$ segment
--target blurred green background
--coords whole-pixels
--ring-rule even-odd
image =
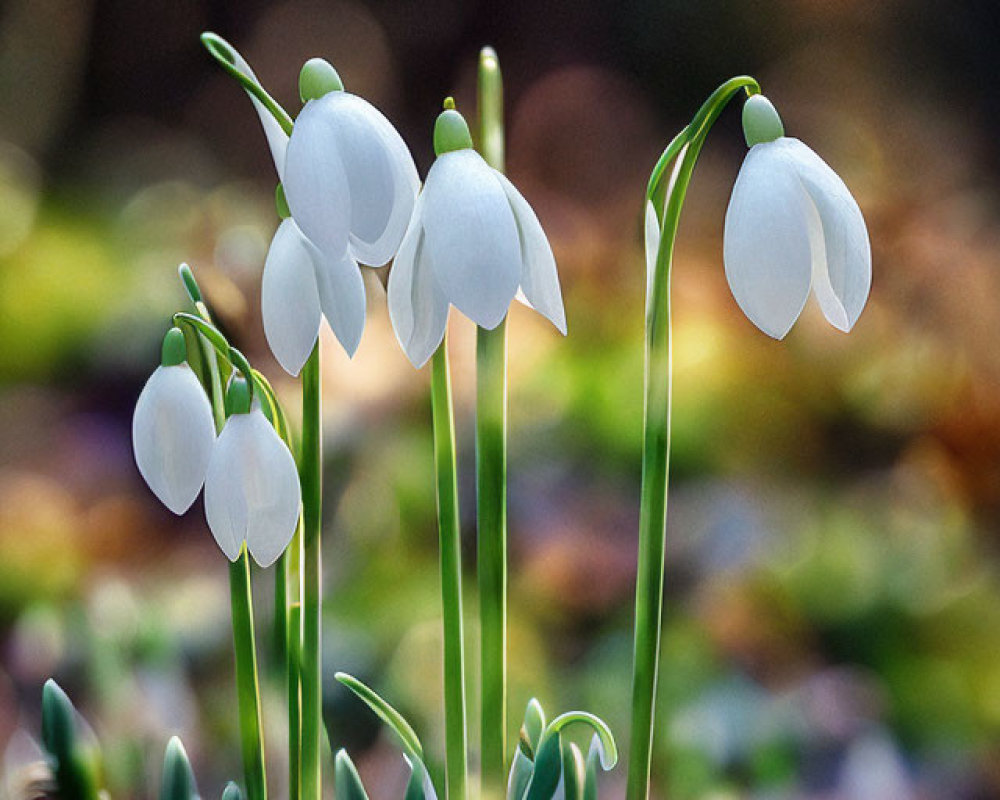
[[[768,340],[739,313],[722,274],[722,218],[744,152],[737,106],[725,113],[703,151],[682,222],[674,279],[676,398],[661,703],[655,757],[655,792],[662,798],[1000,798],[1000,273],[998,50],[1000,14],[994,2],[802,0],[416,2],[8,0],[0,9],[0,746],[10,796],[31,770],[43,680],[54,675],[76,701],[105,747],[107,784],[114,797],[151,796],[168,735],[184,738],[206,797],[239,772],[225,560],[208,534],[200,503],[178,520],[143,485],[131,458],[130,415],[172,313],[185,304],[175,267],[189,261],[227,334],[271,379],[292,410],[298,390],[268,354],[259,317],[259,274],[275,222],[273,166],[250,102],[199,47],[197,33],[213,28],[240,48],[270,91],[294,113],[299,65],[321,55],[398,126],[424,175],[432,159],[431,124],[445,94],[473,109],[475,56],[483,43],[496,46],[506,78],[509,173],[538,212],[559,261],[571,333],[565,340],[530,312],[515,310],[510,333],[511,742],[526,699],[536,694],[551,713],[582,706],[604,717],[626,747],[640,453],[643,309],[642,198],[647,175],[661,149],[714,87],[735,73],[753,73],[782,113],[788,133],[806,141],[846,179],[866,215],[874,251],[873,296],[853,333],[840,335],[810,306],[784,343]],[[414,372],[395,345],[378,276],[369,273],[370,318],[358,355],[349,362],[325,331],[326,718],[334,746],[349,745],[375,799],[401,793],[407,768],[369,713],[331,679],[342,668],[372,683],[408,715],[438,762],[443,742],[436,546],[427,371]],[[474,563],[471,324],[453,318],[466,565]],[[281,682],[267,678],[265,710],[275,797],[283,794]],[[271,575],[257,574],[258,634],[266,667]],[[470,654],[475,665],[475,598],[469,571]],[[609,798],[623,794],[623,765],[604,782]]]

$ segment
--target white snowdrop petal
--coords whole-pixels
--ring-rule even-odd
[[[503,320],[520,283],[521,259],[517,225],[507,197],[495,173],[478,154],[468,148],[446,153],[437,158],[429,171],[423,192],[423,218],[426,243],[438,285],[450,302],[477,324],[488,329],[494,328]]]
[[[343,162],[338,131],[339,120],[337,115],[331,114],[325,97],[307,102],[297,118],[287,148],[283,184],[289,208],[298,225],[307,238],[324,252],[342,253],[347,245],[351,219],[351,189]]]
[[[186,363],[175,366],[159,366],[150,377],[139,396],[133,418],[133,449],[139,471],[155,495],[175,514],[182,514],[193,504],[204,482],[215,438],[215,430],[211,406],[200,383]]]
[[[233,561],[237,559],[244,541],[260,566],[269,566],[281,554],[294,534],[301,501],[297,474],[291,454],[257,406],[250,413],[233,415],[227,421],[213,451],[206,480],[205,497],[206,516],[212,533],[223,552]]]
[[[736,181],[726,214],[724,238],[724,259],[726,276],[736,301],[747,316],[763,331],[774,338],[783,338],[799,315],[807,299],[811,281],[809,223],[807,214],[808,198],[795,172],[790,169],[773,142],[757,144],[749,151]]]
[[[363,278],[356,262],[346,251],[342,251],[340,256],[331,256],[326,252],[316,250],[315,273],[321,308],[332,330],[349,356],[353,356],[357,349],[365,326],[366,310],[366,298]]]
[[[321,311],[315,274],[314,257],[319,256],[312,244],[305,238],[292,219],[286,219],[280,225],[274,236],[266,259],[262,277],[261,306],[264,329],[269,346],[281,366],[293,376],[297,376],[312,350],[317,338],[321,320]]]
[[[390,260],[398,249],[412,213],[420,179],[411,155],[400,135],[384,115],[363,99],[345,92],[334,92],[321,99],[329,106],[331,116],[336,114],[338,145],[350,188],[351,202],[350,239],[352,254],[358,261],[371,266],[382,266]]]
[[[289,137],[275,118],[259,100],[251,93],[247,92],[257,113],[264,131],[275,166],[280,180],[283,180],[283,176],[286,153]],[[243,74],[259,85],[259,81],[247,62],[237,52],[232,51],[234,58],[234,66]]]
[[[519,235],[521,262],[520,288],[531,307],[551,321],[564,336],[567,332],[566,319],[559,279],[555,259],[549,242],[534,211],[518,190],[504,175],[495,171],[513,211]]]
[[[431,357],[443,339],[447,324],[449,305],[448,301],[437,285],[426,245],[426,239],[420,220],[422,201],[421,197],[417,203],[412,223],[405,236],[390,271],[387,290],[390,318],[399,343],[413,365],[419,369]]]
[[[871,249],[867,228],[859,206],[842,179],[812,150],[796,138],[779,139],[815,207],[821,228],[824,257],[815,274],[813,286],[823,311],[832,324],[844,331],[850,330],[856,322],[867,301],[872,279]]]
[[[647,308],[651,301],[652,287],[661,236],[659,220],[654,206],[651,201],[647,201],[646,207],[644,237],[647,274],[646,288]]]

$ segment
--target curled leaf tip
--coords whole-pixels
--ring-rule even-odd
[[[236,51],[226,40],[214,32],[206,31],[201,34],[200,39],[203,45],[214,58],[222,63],[232,66],[236,65]]]

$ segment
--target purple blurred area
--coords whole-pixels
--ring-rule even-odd
[[[186,307],[176,265],[190,262],[225,333],[272,381],[294,420],[299,389],[268,354],[259,315],[260,270],[275,226],[273,165],[251,103],[200,47],[198,33],[213,29],[239,48],[273,96],[295,116],[300,64],[321,55],[400,129],[423,176],[432,161],[431,126],[446,94],[472,116],[478,49],[494,45],[505,76],[508,173],[537,211],[559,261],[570,331],[566,340],[527,309],[515,309],[510,328],[510,742],[531,695],[551,713],[581,706],[605,718],[626,749],[641,447],[643,299],[642,202],[648,174],[663,147],[717,85],[735,74],[753,74],[782,114],[787,132],[813,147],[850,185],[868,221],[875,270],[871,299],[854,332],[840,335],[810,305],[785,342],[770,341],[739,313],[722,271],[722,219],[744,152],[737,103],[723,114],[701,155],[682,220],[674,280],[674,445],[659,725],[655,744],[654,793],[659,798],[880,800],[1000,798],[1000,148],[1000,113],[992,83],[1000,70],[1000,12],[993,2],[815,0],[555,2],[128,2],[124,0],[9,0],[0,7],[0,747],[0,780],[14,798],[37,766],[41,687],[53,675],[74,699],[102,746],[106,784],[113,798],[154,796],[166,739],[182,736],[206,797],[240,774],[225,559],[207,532],[200,501],[180,520],[158,504],[137,473],[130,448],[131,413],[173,312]],[[368,273],[369,321],[357,356],[349,361],[325,329],[325,715],[332,745],[349,747],[374,798],[401,795],[407,772],[391,738],[332,678],[336,669],[355,673],[397,704],[419,731],[439,776],[444,745],[437,556],[427,373],[413,371],[394,341],[379,276]],[[474,576],[473,328],[456,315],[452,322],[471,653],[476,642]],[[273,797],[285,797],[283,688],[270,641],[272,575],[258,570],[255,583]],[[624,763],[601,784],[608,797],[624,795]]]

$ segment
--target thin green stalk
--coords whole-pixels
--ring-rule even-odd
[[[321,570],[322,477],[321,404],[319,341],[302,369],[303,403],[301,458],[299,467],[303,506],[303,552],[302,575],[303,580],[301,666],[301,796],[307,800],[322,800],[321,763],[322,719],[321,605],[322,601]]]
[[[288,714],[289,734],[289,800],[299,800],[301,793],[301,693],[300,666],[301,620],[301,604],[296,601],[289,604],[288,611],[288,642],[286,653]],[[297,546],[299,540],[298,532],[292,545]]]
[[[267,795],[265,767],[263,751],[262,726],[253,619],[249,556],[245,544],[237,561],[230,564],[230,587],[241,743],[245,779],[248,800],[265,800]]]
[[[439,535],[444,651],[445,724],[446,732],[446,779],[448,800],[464,800],[467,792],[467,739],[461,555],[459,504],[457,487],[455,430],[447,340],[447,335],[433,356],[431,364],[431,396]]]
[[[506,319],[493,330],[477,328],[477,396],[476,429],[478,572],[480,602],[482,691],[481,740],[481,794],[484,799],[503,797],[505,785],[507,642],[506,619],[507,584],[506,471],[507,386],[506,377],[507,345]],[[504,170],[504,151],[502,81],[496,54],[491,48],[484,48],[480,56],[478,90],[480,125],[480,151],[487,162],[496,169]]]
[[[631,733],[631,744],[626,794],[627,800],[643,800],[648,797],[661,631],[672,405],[672,347],[670,285],[674,248],[681,211],[697,158],[709,129],[729,100],[742,89],[749,94],[760,91],[755,79],[740,76],[727,82],[714,92],[680,135],[673,140],[653,171],[646,198],[653,202],[661,222],[661,237],[650,295],[647,302],[644,390],[644,431],[638,561],[636,590]],[[670,161],[680,157],[666,186],[661,185]]]

